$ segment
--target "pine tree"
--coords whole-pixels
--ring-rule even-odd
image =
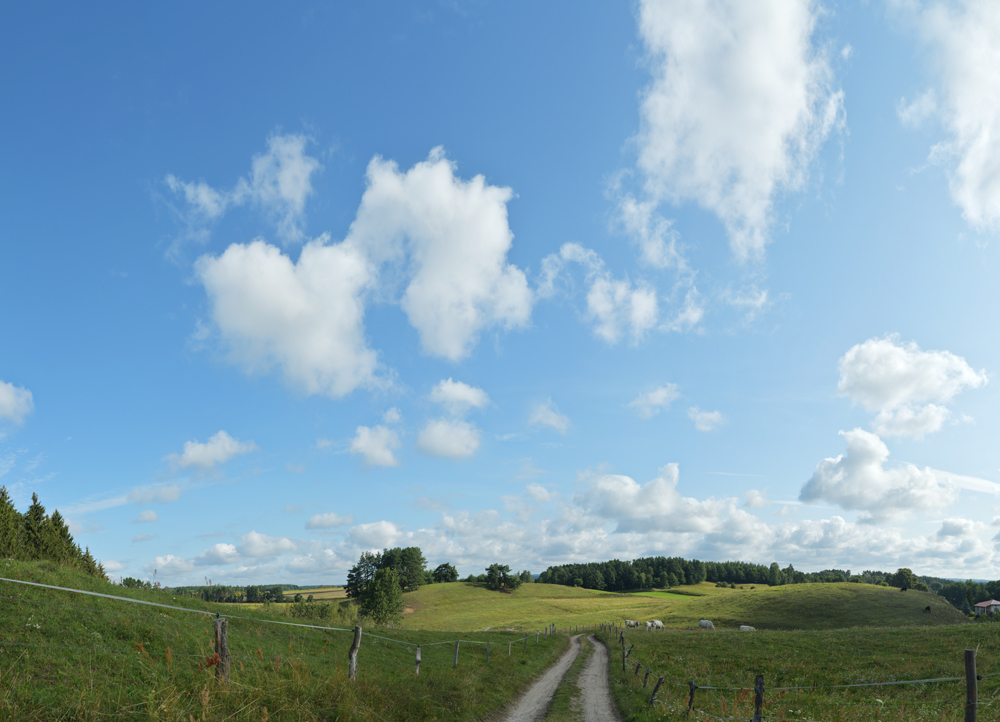
[[[21,515],[14,506],[5,486],[0,486],[0,558],[18,558],[21,553],[20,539],[22,522]]]
[[[31,505],[23,517],[23,532],[22,537],[24,553],[24,558],[30,560],[44,559],[45,548],[46,516],[45,508],[39,502],[37,493],[33,493]]]

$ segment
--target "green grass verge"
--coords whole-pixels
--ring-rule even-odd
[[[206,657],[215,653],[211,616],[0,582],[0,687],[0,720],[225,720],[255,722],[263,720],[474,720],[498,713],[565,650],[565,634],[509,647],[518,634],[501,632],[459,634],[441,631],[366,629],[359,655],[358,680],[347,679],[347,653],[353,634],[274,625],[266,621],[298,621],[241,605],[213,605],[163,592],[124,589],[44,562],[32,563],[1,560],[0,576],[157,602],[229,617],[229,645],[233,659],[231,683],[216,682],[213,668],[205,668]],[[454,644],[427,646],[457,638],[492,643],[487,665],[484,644],[461,644],[457,670],[452,668]],[[367,634],[372,632],[383,637],[423,645],[420,675],[414,675],[414,647],[396,645]]]
[[[702,686],[743,688],[724,691],[698,690],[694,707],[709,715],[748,720],[752,714],[754,676],[765,675],[765,717],[853,722],[872,720],[964,720],[965,691],[963,657],[965,648],[977,648],[979,674],[1000,673],[1000,624],[964,624],[924,628],[733,632],[670,631],[661,634],[627,634],[628,643],[636,643],[623,674],[619,644],[614,632],[597,633],[612,651],[611,692],[626,721],[681,720],[688,705],[688,680]],[[1000,719],[1000,676],[986,678],[979,683],[979,719]],[[962,681],[899,686],[822,689],[829,685],[926,679],[962,676]],[[637,662],[653,670],[648,688],[641,688],[644,671],[637,676],[632,673]],[[648,705],[656,677],[665,677],[652,710]],[[804,686],[805,690],[768,692],[769,687]]]

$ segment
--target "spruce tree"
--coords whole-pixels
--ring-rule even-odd
[[[5,486],[0,486],[0,558],[18,558],[22,552],[20,541],[22,521],[21,515],[14,506]]]
[[[23,517],[23,532],[22,539],[25,559],[35,560],[44,558],[45,548],[46,516],[45,509],[39,502],[37,493],[33,493],[31,505]]]

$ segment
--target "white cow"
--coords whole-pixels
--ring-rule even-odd
[[[741,630],[739,631],[756,631],[755,627],[747,625],[741,625],[739,629]]]
[[[705,619],[699,621],[699,628],[704,630],[715,631],[715,628],[713,624],[710,620],[703,620]]]
[[[650,624],[654,630],[663,630],[665,625],[659,620],[651,620]]]
[[[644,624],[644,630],[646,631],[650,631],[653,627],[653,626],[652,622],[648,621],[647,620]]]
[[[627,628],[633,628],[633,627],[637,628],[641,625],[638,621],[634,620],[625,620],[625,621]]]

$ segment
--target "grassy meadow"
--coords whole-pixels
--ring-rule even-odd
[[[366,629],[359,655],[359,678],[353,682],[347,678],[347,653],[354,632],[310,629],[266,623],[270,621],[307,622],[244,605],[219,605],[157,591],[127,589],[44,562],[0,561],[0,576],[178,606],[192,611],[184,612],[0,581],[0,720],[161,720],[168,721],[381,720],[476,720],[498,712],[566,649],[566,635],[509,646],[522,635],[498,631],[476,634],[405,629]],[[213,615],[229,617],[228,641],[232,657],[231,682],[227,685],[215,680]],[[422,646],[420,676],[414,674],[414,648],[371,637],[369,633]],[[461,644],[458,669],[452,669],[455,639],[492,643],[488,665],[483,644]]]
[[[611,685],[613,695],[626,720],[642,721],[695,719],[703,716],[686,717],[690,679],[700,686],[739,688],[726,690],[697,690],[694,707],[709,715],[747,719],[752,717],[754,676],[759,673],[765,680],[765,717],[825,721],[864,722],[871,720],[964,720],[965,691],[963,650],[977,648],[977,673],[984,675],[1000,673],[1000,623],[894,628],[869,628],[811,631],[710,632],[682,630],[645,634],[627,634],[628,644],[635,644],[623,673],[620,648],[615,632],[597,633],[612,651]],[[979,681],[979,720],[1000,720],[1000,675]],[[897,686],[823,689],[829,685],[926,679],[961,676],[961,681]],[[653,709],[647,706],[658,675],[665,677]],[[768,691],[769,687],[803,686],[808,690]],[[653,670],[647,686],[643,688],[646,667]],[[637,677],[634,668],[639,662],[642,666]]]
[[[669,630],[655,633],[632,632],[633,658],[670,680],[659,696],[666,703],[646,712],[649,690],[614,663],[616,646],[610,632],[603,635],[611,648],[613,693],[629,719],[666,719],[686,705],[687,679],[708,686],[749,687],[756,672],[764,672],[767,686],[830,684],[960,675],[964,647],[979,647],[981,673],[1000,672],[1000,624],[972,624],[942,599],[931,594],[854,584],[812,584],[770,588],[723,589],[706,584],[664,592],[617,594],[552,585],[526,584],[513,594],[492,593],[480,585],[461,582],[431,585],[403,596],[407,611],[397,629],[365,629],[356,682],[347,679],[347,654],[354,622],[338,614],[328,622],[291,617],[289,605],[221,605],[153,590],[126,589],[46,562],[0,561],[0,576],[184,607],[188,613],[0,581],[0,720],[265,720],[491,720],[566,649],[569,628],[629,619],[661,619]],[[950,719],[964,688],[952,683],[871,690],[786,692],[767,696],[773,714],[811,720]],[[227,685],[215,680],[213,615],[228,617],[233,680]],[[749,697],[745,691],[705,692],[697,696],[698,707],[714,715],[743,714]],[[561,630],[556,637],[507,646],[511,641],[553,622]],[[572,712],[573,689],[567,685],[552,711],[565,717]],[[993,701],[1000,676],[983,681],[981,699]],[[311,590],[316,602],[339,600],[340,589]],[[702,618],[712,619],[720,632],[691,631]],[[414,674],[414,647],[397,643],[421,644],[422,662],[419,677]],[[271,623],[278,621],[344,628],[322,630]],[[462,638],[458,669],[452,669],[455,638]],[[731,631],[746,623],[762,630],[753,634]],[[489,664],[485,654],[485,642],[492,644]]]

